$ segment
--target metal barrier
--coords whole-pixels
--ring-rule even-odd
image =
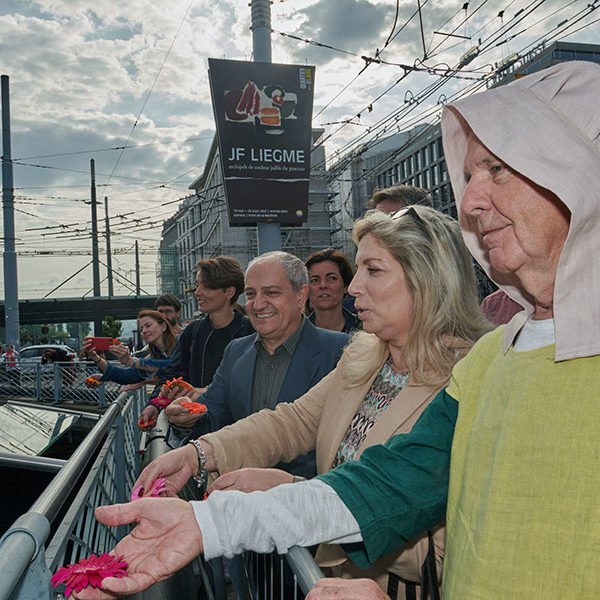
[[[91,375],[99,372],[94,362],[79,361],[50,363],[43,365],[39,363],[21,363],[16,367],[7,369],[3,364],[0,368],[0,397],[9,398],[28,398],[55,404],[67,402],[81,404],[103,405],[116,399],[119,392],[120,385],[113,382],[105,382],[102,386],[94,388],[88,388],[83,381]],[[118,363],[113,363],[117,366],[123,366]]]
[[[49,586],[50,575],[63,565],[76,562],[92,553],[97,554],[111,550],[126,533],[127,526],[107,527],[95,520],[93,512],[98,505],[126,502],[140,469],[140,443],[142,434],[136,421],[146,401],[145,388],[133,392],[123,393],[112,403],[71,457],[60,469],[46,489],[26,514],[18,518],[0,540],[0,600],[49,600],[58,598],[60,594]],[[245,600],[301,598],[323,576],[309,552],[303,548],[292,548],[285,557],[293,570],[291,588],[285,586],[286,580],[281,558],[249,553],[232,561],[241,577],[237,585],[239,596]],[[200,557],[191,568],[178,574],[164,586],[139,594],[134,598],[181,598],[184,590],[190,591],[199,579],[202,583],[206,600],[227,600],[227,590],[224,563],[222,559],[206,562]],[[159,425],[147,436],[148,458],[152,459],[169,449],[164,442],[165,423],[159,420]],[[49,542],[51,525],[61,511],[70,491],[79,487],[78,491]],[[256,572],[248,565],[252,563],[267,565]],[[184,499],[192,499],[192,488],[188,487]],[[93,457],[94,461],[81,483],[82,476]],[[229,567],[232,580],[235,575]]]
[[[17,519],[11,528],[0,538],[0,600],[27,600],[34,598],[46,600],[57,597],[57,593],[49,588],[50,573],[63,564],[75,562],[93,552],[98,553],[109,551],[124,534],[124,527],[110,528],[102,525],[93,517],[93,510],[98,505],[125,501],[139,471],[139,447],[140,431],[137,425],[137,418],[145,401],[145,389],[128,394],[124,392],[112,403],[87,436],[28,512]],[[50,525],[59,513],[70,491],[76,487],[89,462],[98,453],[77,494],[45,550],[44,546],[50,534]]]

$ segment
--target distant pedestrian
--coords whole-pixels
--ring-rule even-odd
[[[14,348],[11,344],[7,344],[6,350],[2,356],[5,370],[6,370],[9,381],[12,384],[16,384],[18,377],[19,372],[18,361],[18,356]]]

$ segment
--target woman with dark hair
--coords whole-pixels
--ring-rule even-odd
[[[196,266],[197,271],[195,296],[198,303],[198,310],[206,315],[187,326],[182,333],[177,349],[169,366],[159,377],[159,382],[164,383],[167,379],[181,377],[202,393],[210,383],[221,361],[226,347],[233,339],[252,334],[254,330],[247,316],[236,309],[238,296],[244,291],[244,273],[240,264],[235,258],[223,256],[199,260]],[[159,410],[154,406],[150,405],[142,411],[141,420],[156,419]],[[187,409],[173,405],[170,410],[187,414]],[[152,396],[158,395],[160,391],[159,385]]]
[[[309,303],[313,311],[308,318],[319,328],[349,333],[360,328],[360,323],[357,316],[342,306],[342,302],[354,275],[350,263],[345,255],[335,249],[330,248],[312,253],[305,262],[309,275]]]
[[[148,355],[144,358],[132,357],[125,345],[117,344],[109,345],[109,352],[115,355],[126,368],[117,367],[111,364],[94,350],[90,349],[91,338],[85,338],[83,346],[89,358],[98,366],[103,375],[92,375],[91,378],[101,381],[112,381],[122,384],[140,383],[152,376],[157,375],[168,366],[177,343],[178,338],[172,325],[164,315],[156,310],[144,309],[137,316],[139,332],[146,343],[148,350]]]

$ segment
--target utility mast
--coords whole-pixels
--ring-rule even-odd
[[[270,0],[252,0],[250,4],[251,8],[251,25],[253,40],[253,50],[254,62],[260,62],[271,63],[271,23]],[[257,223],[257,236],[258,254],[281,249],[280,223]]]
[[[13,172],[11,153],[10,109],[9,94],[9,79],[8,75],[1,75],[2,132],[2,159],[4,238],[4,249],[3,264],[4,268],[5,324],[6,342],[18,350],[20,345],[19,334],[19,317],[18,294],[17,264],[15,246],[14,205],[14,195]]]

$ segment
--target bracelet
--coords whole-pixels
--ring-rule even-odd
[[[202,488],[206,482],[208,473],[207,474],[206,466],[207,458],[205,453],[199,440],[190,440],[188,443],[193,445],[197,451],[198,457],[198,471],[197,475],[192,476],[198,487]]]
[[[293,475],[293,478],[292,483],[297,483],[302,481],[306,481],[306,478],[298,475]]]

